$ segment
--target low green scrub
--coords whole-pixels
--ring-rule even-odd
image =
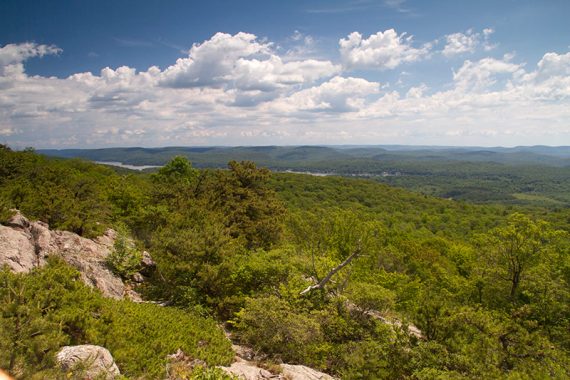
[[[563,202],[567,180],[550,181],[561,172],[543,173],[542,180],[533,184],[508,171],[506,178],[471,179],[481,165],[457,166],[462,175],[446,175],[447,166],[422,179],[420,173],[385,177],[391,183],[457,199],[502,202],[485,206],[409,192],[367,180],[271,173],[248,162],[231,162],[228,170],[196,170],[181,156],[153,174],[122,174],[84,162],[46,159],[31,152],[14,152],[0,147],[0,220],[7,218],[2,212],[17,207],[28,217],[48,222],[53,227],[92,237],[108,227],[124,224],[108,264],[125,279],[138,267],[137,251],[150,250],[157,267],[143,287],[147,299],[166,301],[179,309],[105,299],[82,283],[77,272],[56,261],[28,275],[0,272],[0,364],[19,378],[58,378],[53,356],[62,345],[90,343],[108,347],[125,375],[134,378],[164,378],[168,363],[165,357],[181,348],[189,357],[204,360],[207,366],[190,368],[182,361],[178,379],[222,377],[214,366],[231,362],[231,346],[213,320],[200,317],[197,313],[233,323],[233,335],[271,361],[308,365],[345,379],[421,379],[570,378],[570,210],[541,198],[532,199],[532,206],[518,207],[531,199],[514,199],[511,194],[538,195]],[[538,169],[527,171],[529,181],[541,174]],[[541,187],[548,180],[557,187]]]
[[[140,304],[129,302],[107,300],[104,310],[104,316],[112,320],[108,333],[96,343],[108,348],[113,355],[118,365],[125,375],[135,377],[143,375],[149,378],[158,378],[163,375],[166,361],[166,356],[175,352],[179,349],[191,357],[203,360],[210,365],[226,365],[230,363],[233,357],[230,344],[213,320],[195,316],[179,309],[158,306],[153,304]]]
[[[127,301],[118,301],[104,298],[96,291],[89,288],[82,283],[78,272],[57,260],[50,260],[48,265],[29,274],[14,274],[5,269],[0,272],[0,367],[6,369],[17,378],[54,378],[56,373],[55,354],[63,345],[94,344],[108,348],[125,376],[135,378],[163,378],[168,356],[181,348],[190,357],[200,359],[213,366],[229,364],[234,356],[229,342],[213,320],[197,316],[180,310],[147,303],[140,304]]]
[[[308,315],[300,313],[285,301],[274,296],[269,296],[263,298],[249,299],[246,303],[246,307],[238,314],[239,322],[237,326],[240,332],[240,336],[243,341],[261,351],[278,357],[288,362],[309,362],[313,352],[318,344],[325,340],[319,323]]]

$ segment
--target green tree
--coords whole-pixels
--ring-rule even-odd
[[[269,186],[270,170],[263,168],[257,168],[254,162],[248,161],[239,162],[231,161],[228,165],[230,170],[228,174],[220,171],[211,194],[212,205],[224,213],[232,236],[244,238],[248,249],[262,248],[268,249],[279,240],[282,230],[282,216],[285,210],[275,193]]]
[[[290,227],[292,238],[298,247],[310,260],[310,265],[307,269],[307,273],[316,283],[303,291],[302,295],[317,289],[323,290],[328,283],[329,291],[336,293],[342,292],[347,285],[350,274],[350,264],[362,255],[372,255],[376,254],[383,242],[382,238],[385,230],[382,224],[375,221],[363,219],[359,214],[349,211],[336,210],[328,213],[300,213],[293,216],[290,220]]]
[[[554,230],[544,221],[534,221],[527,216],[519,213],[514,213],[508,217],[506,225],[491,230],[484,238],[486,255],[489,267],[500,279],[509,283],[509,295],[511,300],[515,300],[522,280],[528,270],[539,263],[541,259],[545,259],[544,254],[548,252],[549,244],[558,233]]]
[[[198,171],[194,169],[186,157],[182,156],[176,156],[164,166],[156,173],[151,175],[151,179],[153,184],[152,195],[152,199],[154,203],[166,205],[171,211],[178,212],[189,205],[187,204],[195,199],[194,194],[197,185]]]
[[[177,181],[185,181],[189,182],[193,180],[198,174],[197,170],[193,168],[190,162],[186,157],[182,156],[177,156],[172,159],[165,165],[159,169],[157,173],[153,175],[153,179],[160,181],[174,182]]]

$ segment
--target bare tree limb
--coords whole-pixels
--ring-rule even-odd
[[[323,289],[324,287],[336,273],[349,264],[354,259],[361,254],[362,250],[361,245],[359,240],[357,247],[353,253],[349,256],[341,263],[337,266],[332,269],[321,281],[314,285],[308,287],[299,294],[304,295],[316,289]]]

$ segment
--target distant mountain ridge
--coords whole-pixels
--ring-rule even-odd
[[[249,160],[275,171],[288,171],[319,175],[333,175],[370,178],[384,183],[430,195],[480,203],[497,202],[509,204],[545,204],[553,206],[570,205],[570,146],[553,147],[541,146],[508,148],[490,147],[388,146],[348,146],[277,146],[221,147],[108,148],[102,149],[41,150],[37,152],[52,156],[69,158],[76,157],[99,162],[112,162],[138,166],[151,165],[162,166],[175,156],[186,156],[197,168],[225,168],[230,160],[242,161]]]
[[[356,160],[391,161],[451,161],[484,162],[512,165],[543,165],[561,167],[570,166],[570,146],[551,147],[547,146],[525,146],[509,148],[499,147],[455,147],[390,145],[368,146],[314,146],[302,146],[202,147],[175,147],[145,148],[137,147],[90,149],[64,149],[60,150],[44,149],[37,151],[44,155],[68,158],[82,158],[95,161],[114,161],[132,165],[163,165],[173,157],[179,155],[186,156],[196,167],[223,167],[231,160],[251,160],[261,165],[276,169],[288,168],[293,169],[306,169],[307,165],[319,163],[345,163]]]

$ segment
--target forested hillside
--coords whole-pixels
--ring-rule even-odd
[[[155,148],[125,148],[46,150],[42,152],[48,155],[71,158],[78,157],[96,161],[110,161],[133,165],[163,165],[176,155],[187,157],[196,167],[223,168],[231,160],[250,160],[276,171],[312,172],[321,175],[334,175],[369,178],[381,182],[434,196],[487,204],[492,203],[562,207],[570,206],[570,147],[547,147],[543,146],[504,148],[388,146],[260,146],[256,147],[177,147]]]
[[[365,179],[274,173],[249,161],[230,161],[226,169],[196,169],[186,157],[177,156],[153,174],[119,170],[82,161],[47,158],[30,151],[15,152],[0,146],[0,221],[6,222],[14,208],[53,227],[93,238],[111,226],[151,253],[158,267],[153,277],[136,288],[146,299],[163,305],[110,300],[76,282],[77,272],[57,260],[29,274],[14,274],[5,269],[0,274],[0,366],[19,378],[49,378],[58,374],[53,355],[65,344],[101,344],[108,348],[127,378],[164,378],[168,355],[180,348],[189,356],[203,360],[207,368],[184,375],[188,378],[217,378],[213,366],[229,364],[233,355],[217,324],[223,324],[237,342],[252,347],[266,367],[282,362],[307,365],[343,379],[531,379],[570,378],[570,211],[565,204],[539,204],[523,208],[509,202],[481,205],[412,192]],[[126,249],[114,269],[128,281],[130,251]]]

